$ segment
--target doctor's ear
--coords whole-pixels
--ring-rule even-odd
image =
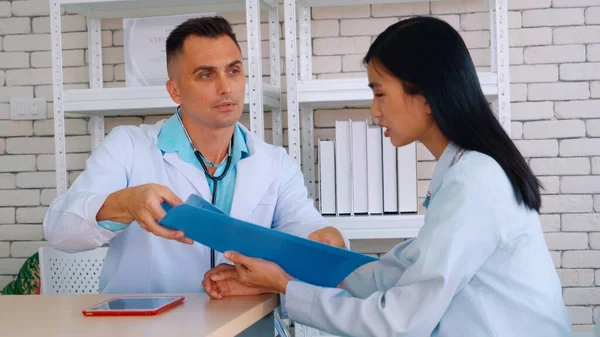
[[[176,104],[181,105],[182,102],[178,87],[176,81],[172,79],[168,79],[166,83],[166,88],[169,94],[172,99]]]

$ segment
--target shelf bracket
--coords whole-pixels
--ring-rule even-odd
[[[509,58],[507,3],[507,0],[490,0],[491,24],[491,33],[493,38],[491,42],[493,54],[492,57],[492,71],[497,72],[497,83],[498,89],[497,104],[496,108],[499,121],[509,136],[511,135],[510,100]]]
[[[89,85],[90,89],[98,89],[103,87],[103,72],[102,55],[101,32],[101,22],[99,19],[89,18],[87,19],[88,29],[88,41],[89,63],[88,67],[89,71]],[[105,132],[103,116],[91,116],[91,147],[92,151],[98,147],[103,140]]]
[[[300,105],[301,125],[302,155],[302,169],[305,180],[305,184],[308,190],[308,196],[316,201],[316,178],[314,165],[315,161],[314,130],[314,111],[312,107],[304,105]],[[311,9],[307,4],[305,0],[298,0],[299,28],[300,33],[299,40],[300,45],[299,48],[300,56],[299,60],[300,66],[300,80],[312,80],[312,55],[311,32]]]
[[[261,35],[260,0],[246,0],[247,30],[248,49],[249,81],[249,101],[250,123],[250,131],[260,139],[263,140],[264,136],[263,90],[261,46]]]
[[[269,11],[269,30],[270,52],[270,73],[271,83],[277,90],[278,97],[281,97],[281,72],[280,61],[281,63],[279,44],[280,39],[279,34],[279,18],[278,3],[276,0]],[[275,146],[283,146],[283,135],[282,114],[281,101],[278,108],[272,108],[272,141]]]
[[[60,0],[50,0],[50,16],[51,38],[52,69],[53,87],[54,128],[55,154],[56,190],[57,196],[66,193],[68,181],[66,167],[66,154],[65,133],[63,99],[63,82],[62,59],[61,15]]]
[[[296,37],[296,0],[284,0],[285,43],[286,49],[286,68],[287,90],[287,102],[289,147],[288,152],[291,157],[296,160],[299,165],[301,165],[300,150],[299,110],[297,84],[297,60]]]

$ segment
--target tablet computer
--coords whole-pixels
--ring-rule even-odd
[[[82,311],[83,315],[88,316],[140,316],[155,315],[172,307],[183,302],[184,300],[184,296],[142,296],[138,297],[117,297],[93,306]]]

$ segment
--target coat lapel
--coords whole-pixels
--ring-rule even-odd
[[[179,156],[177,152],[170,152],[163,155],[163,159],[173,166],[192,184],[196,191],[198,193],[206,200],[211,200],[211,193],[204,173],[193,165],[182,160]]]
[[[245,130],[247,137],[247,144],[251,155],[243,160],[239,161],[236,167],[236,180],[233,198],[233,202],[230,214],[233,217],[245,220],[251,220],[252,212],[268,190],[278,172],[276,170],[276,163],[268,153],[269,149],[267,144],[256,138],[250,133]]]

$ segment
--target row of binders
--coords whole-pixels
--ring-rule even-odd
[[[408,213],[417,212],[417,195],[416,144],[414,143],[398,148],[394,147],[389,138],[383,136],[382,127],[369,125],[366,121],[336,121],[334,140],[319,140],[318,149],[319,156],[320,198],[320,210],[323,215],[374,215]]]

